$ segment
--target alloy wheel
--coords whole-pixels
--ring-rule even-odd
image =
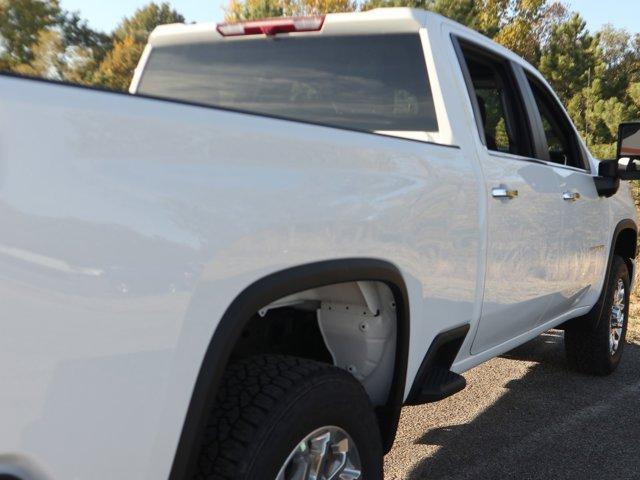
[[[282,466],[275,480],[362,480],[362,468],[359,453],[355,443],[346,431],[336,426],[327,426],[318,429],[306,436],[292,451]]]

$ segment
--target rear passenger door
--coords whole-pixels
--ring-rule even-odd
[[[554,307],[563,288],[556,266],[561,253],[561,229],[563,201],[561,195],[560,178],[554,168],[535,158],[533,130],[512,64],[497,53],[474,44],[454,39],[477,124],[479,161],[484,174],[487,204],[486,270],[481,318],[472,348],[474,354],[496,347],[536,327],[549,307]]]
[[[553,93],[535,74],[523,72],[523,89],[529,89],[533,102],[529,103],[534,122],[538,124],[538,129],[542,134],[541,145],[537,152],[536,157],[551,164],[559,179],[562,197],[561,257],[557,266],[564,283],[560,300],[545,315],[545,319],[551,319],[579,307],[594,303],[598,297],[597,283],[606,268],[607,254],[605,247],[607,243],[608,211],[607,201],[598,195],[587,155],[570,120]]]

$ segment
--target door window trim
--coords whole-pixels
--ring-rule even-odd
[[[481,117],[479,104],[476,98],[470,93],[475,91],[471,78],[471,77],[460,43],[460,39],[456,34],[451,34],[451,38],[458,62],[459,67],[462,73],[471,105],[477,130],[476,130],[482,144],[486,147],[486,134]],[[463,41],[468,42],[465,38]]]
[[[535,139],[531,134],[534,130],[527,106],[514,67],[513,61],[498,52],[467,38],[452,32],[450,35],[467,90],[467,95],[472,107],[478,137],[489,155],[497,155],[524,161],[529,161],[540,164],[540,159],[535,158]],[[519,104],[510,107],[509,111],[505,111],[505,115],[508,119],[521,124],[515,127],[521,130],[519,140],[523,142],[528,155],[497,151],[489,149],[486,142],[486,134],[480,112],[480,107],[475,93],[475,89],[462,46],[473,53],[492,61],[503,65],[508,76],[510,92],[515,98],[511,99]]]

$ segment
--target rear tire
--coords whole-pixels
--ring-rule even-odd
[[[584,318],[577,319],[569,323],[565,330],[565,348],[569,365],[576,370],[584,373],[596,375],[608,375],[615,371],[621,360],[627,331],[630,287],[629,271],[623,258],[615,254],[612,261],[611,271],[605,289],[605,294],[594,307],[591,314]]]
[[[295,477],[291,472],[304,460],[318,453],[318,445],[326,451],[325,468],[333,474],[340,468],[346,468],[344,477],[336,475],[335,478],[377,480],[383,480],[381,437],[376,418],[368,396],[358,381],[350,374],[333,366],[309,360],[275,355],[262,355],[240,361],[228,367],[208,423],[195,480],[288,480]],[[343,447],[350,449],[347,467],[339,466]],[[328,429],[332,432],[329,440]]]

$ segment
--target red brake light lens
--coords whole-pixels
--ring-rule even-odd
[[[320,31],[324,23],[325,15],[321,16],[296,17],[280,18],[275,18],[237,23],[222,23],[217,25],[217,31],[223,36],[232,36],[253,35],[262,34],[272,36],[281,33],[303,32]]]

